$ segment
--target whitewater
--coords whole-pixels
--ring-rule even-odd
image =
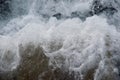
[[[120,80],[120,0],[6,0],[6,3],[9,3],[10,10],[8,17],[4,14],[6,18],[4,19],[0,17],[0,75],[0,80]]]

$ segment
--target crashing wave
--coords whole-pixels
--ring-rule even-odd
[[[14,14],[16,14],[15,17],[8,20],[8,23],[1,27],[0,34],[0,80],[119,80],[120,68],[120,59],[119,61],[120,53],[120,48],[119,50],[120,45],[119,18],[119,6],[120,0],[34,0],[36,1],[29,0],[23,1],[25,0],[12,0],[12,9]],[[22,8],[24,14],[18,14]],[[23,2],[23,4],[16,4],[19,2]]]

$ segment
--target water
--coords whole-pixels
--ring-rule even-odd
[[[9,6],[11,11],[7,13],[12,14],[6,18],[1,19],[0,24],[1,22],[0,31],[0,80],[119,80],[120,68],[120,58],[119,60],[120,54],[120,17],[120,0],[33,0],[10,0]],[[2,14],[5,15],[7,14]]]

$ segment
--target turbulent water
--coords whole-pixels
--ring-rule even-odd
[[[1,0],[0,3],[0,61],[0,80],[120,80],[120,0]]]

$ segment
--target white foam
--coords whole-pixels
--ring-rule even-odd
[[[18,50],[20,44],[25,45],[29,44],[30,42],[37,46],[38,45],[39,45],[43,48],[46,53],[45,53],[50,59],[50,64],[56,67],[64,67],[71,71],[75,71],[80,72],[83,76],[87,71],[91,69],[96,69],[94,79],[97,80],[101,79],[101,75],[108,74],[110,74],[109,73],[109,69],[113,68],[113,71],[110,71],[111,72],[119,74],[117,66],[116,67],[114,63],[111,62],[114,61],[119,60],[119,56],[120,50],[119,51],[120,43],[120,33],[116,30],[115,26],[111,25],[108,24],[106,19],[100,16],[96,16],[88,17],[84,22],[82,21],[78,18],[57,20],[57,19],[52,17],[46,22],[42,21],[40,17],[32,14],[29,15],[21,17],[23,18],[18,18],[13,20],[9,22],[7,26],[4,30],[8,31],[10,35],[2,36],[1,34],[0,41],[0,69],[5,70],[12,70],[12,69],[17,67],[20,58]],[[18,27],[22,26],[21,28],[15,31],[11,30],[15,28],[20,28]],[[102,73],[101,70],[105,70]],[[6,51],[10,51],[11,52],[6,52]],[[100,74],[100,75],[97,74],[101,73]]]

